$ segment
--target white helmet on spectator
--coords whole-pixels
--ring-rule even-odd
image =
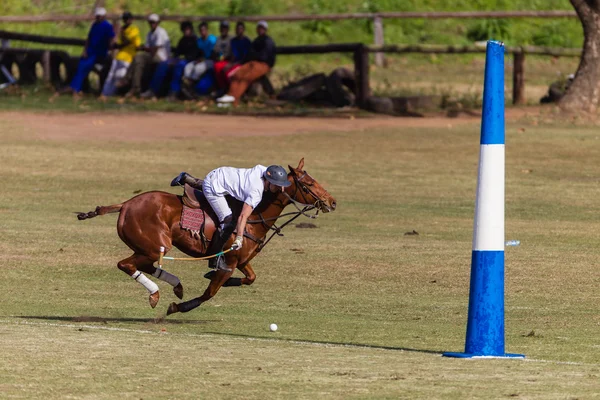
[[[148,16],[148,21],[151,22],[159,22],[160,20],[160,18],[158,14],[154,13]]]
[[[95,16],[100,16],[102,17],[106,16],[107,12],[105,8],[101,7],[99,7],[95,9]]]
[[[268,23],[264,20],[262,20],[257,23],[257,27],[263,27],[264,29],[268,29]]]

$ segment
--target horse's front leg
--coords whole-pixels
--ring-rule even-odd
[[[218,269],[213,276],[209,285],[202,296],[178,304],[174,302],[168,307],[167,314],[168,315],[178,312],[187,312],[196,308],[213,297],[223,285],[231,276],[235,268],[228,266],[228,269]]]

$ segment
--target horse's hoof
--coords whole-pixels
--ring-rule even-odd
[[[169,305],[169,306],[167,310],[167,315],[171,315],[171,314],[179,312],[177,303],[173,302]]]
[[[160,293],[158,290],[156,293],[150,294],[149,299],[150,306],[153,308],[155,308],[160,298]]]
[[[180,282],[178,285],[173,288],[173,291],[176,296],[180,299],[184,298],[183,297],[183,287]]]

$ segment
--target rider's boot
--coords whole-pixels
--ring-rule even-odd
[[[231,236],[236,226],[233,220],[231,215],[224,220],[224,228],[218,228],[213,235],[213,238],[207,251],[207,255],[214,255],[222,251],[223,251],[223,247],[227,242]],[[226,268],[226,265],[224,265],[224,260],[222,260],[222,256],[217,256],[219,257],[214,257],[209,260],[209,268],[216,269]]]
[[[173,186],[182,186],[187,183],[189,185],[197,189],[202,190],[201,180],[195,178],[186,172],[181,172],[178,176],[173,179],[170,185]]]

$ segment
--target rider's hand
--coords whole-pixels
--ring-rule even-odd
[[[232,250],[238,250],[242,248],[243,240],[243,236],[237,236],[232,246]]]

